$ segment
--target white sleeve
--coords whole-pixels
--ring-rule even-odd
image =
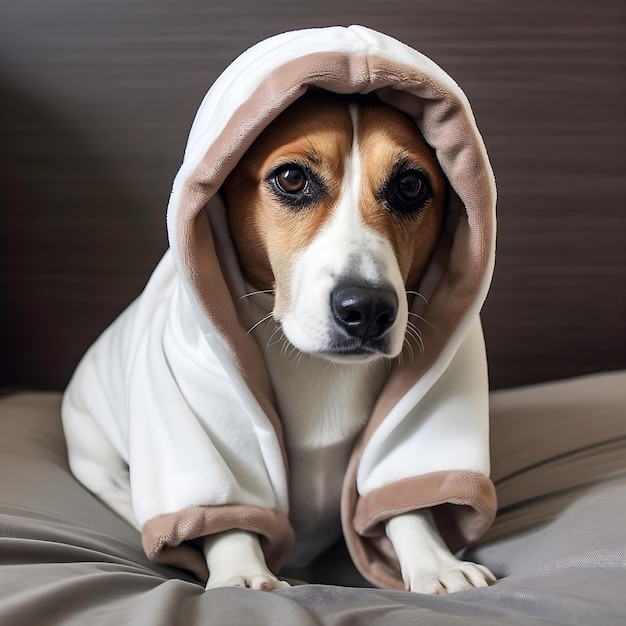
[[[78,368],[67,394],[68,427],[80,435],[82,431],[78,419],[92,418],[108,441],[101,447],[110,451],[110,443],[130,469],[130,484],[134,513],[140,528],[153,517],[194,506],[242,505],[287,512],[286,478],[282,450],[274,428],[233,365],[228,373],[202,334],[168,252],[157,267],[140,297],[107,329],[85,356]],[[89,471],[112,475],[114,467],[95,467],[92,462]],[[79,442],[84,451],[88,455],[88,442]],[[113,464],[110,454],[100,462]],[[90,488],[104,481],[91,481]]]
[[[400,400],[374,434],[363,451],[357,476],[357,487],[359,494],[364,495],[386,484],[406,478],[441,471],[467,470],[489,475],[490,468],[489,453],[488,386],[485,346],[480,321],[477,317],[448,365],[433,383],[424,377]]]

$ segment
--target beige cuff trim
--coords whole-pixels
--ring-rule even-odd
[[[353,510],[352,525],[344,521],[344,532],[349,550],[356,565],[365,577],[379,587],[387,588],[404,589],[399,564],[392,546],[385,533],[384,522],[393,516],[419,509],[430,508],[442,537],[453,553],[478,540],[486,531],[494,519],[497,507],[495,489],[490,479],[480,472],[455,470],[444,472],[436,472],[421,476],[409,478],[386,485],[357,499]]]
[[[240,505],[225,505],[223,506],[199,506],[186,508],[176,512],[157,516],[147,521],[142,530],[142,542],[144,550],[149,559],[157,563],[178,567],[190,571],[200,580],[205,582],[208,578],[208,569],[202,552],[190,542],[209,535],[233,529],[245,530],[259,535],[268,567],[275,573],[279,570],[293,546],[294,534],[287,517],[272,510]]]

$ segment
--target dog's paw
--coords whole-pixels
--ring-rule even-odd
[[[413,592],[442,595],[478,587],[485,587],[496,582],[496,578],[487,567],[466,561],[461,561],[450,553],[437,529],[429,510],[418,510],[392,517],[387,521],[386,530],[395,550],[406,589]]]
[[[404,582],[410,592],[443,595],[479,587],[486,587],[496,582],[496,578],[489,569],[481,565],[470,562],[463,562],[455,560],[455,562],[436,570],[427,571],[421,568],[403,572]]]
[[[291,587],[288,582],[280,580],[269,573],[257,573],[253,574],[228,576],[222,577],[218,576],[210,577],[206,586],[206,590],[224,587],[237,587],[246,588],[263,591],[270,591],[278,589],[283,589]]]
[[[279,580],[267,566],[258,536],[249,532],[235,529],[203,538],[203,547],[207,561],[207,565],[210,575],[206,586],[207,590],[224,587],[236,587],[267,591],[286,588],[290,586],[287,582]]]

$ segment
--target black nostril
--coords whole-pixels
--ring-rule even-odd
[[[389,288],[381,288],[350,286],[336,288],[331,294],[331,307],[336,320],[341,327],[351,336],[366,340],[380,338],[393,324],[397,316],[398,300],[395,291]]]

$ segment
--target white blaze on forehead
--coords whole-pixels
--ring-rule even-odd
[[[392,264],[396,264],[395,256],[387,239],[366,225],[360,209],[362,188],[369,183],[363,179],[362,157],[357,137],[357,130],[359,121],[357,105],[351,104],[349,109],[353,130],[351,150],[346,156],[341,192],[330,219],[303,253],[303,257],[311,258],[311,262],[322,263],[335,279],[344,279],[367,284],[378,284],[389,280],[383,267],[387,248],[393,257]]]
[[[357,105],[351,104],[349,108],[352,124],[353,135],[351,149],[347,155],[339,198],[329,219],[312,240],[295,259],[292,272],[290,306],[281,316],[282,329],[293,344],[303,351],[324,351],[331,341],[335,323],[330,307],[331,293],[339,285],[372,286],[384,286],[394,288],[400,301],[397,323],[392,330],[391,350],[395,352],[400,350],[404,336],[407,312],[404,286],[394,251],[389,239],[366,224],[360,210],[362,189],[371,182],[363,180],[362,155],[360,149],[357,130],[359,122]]]

